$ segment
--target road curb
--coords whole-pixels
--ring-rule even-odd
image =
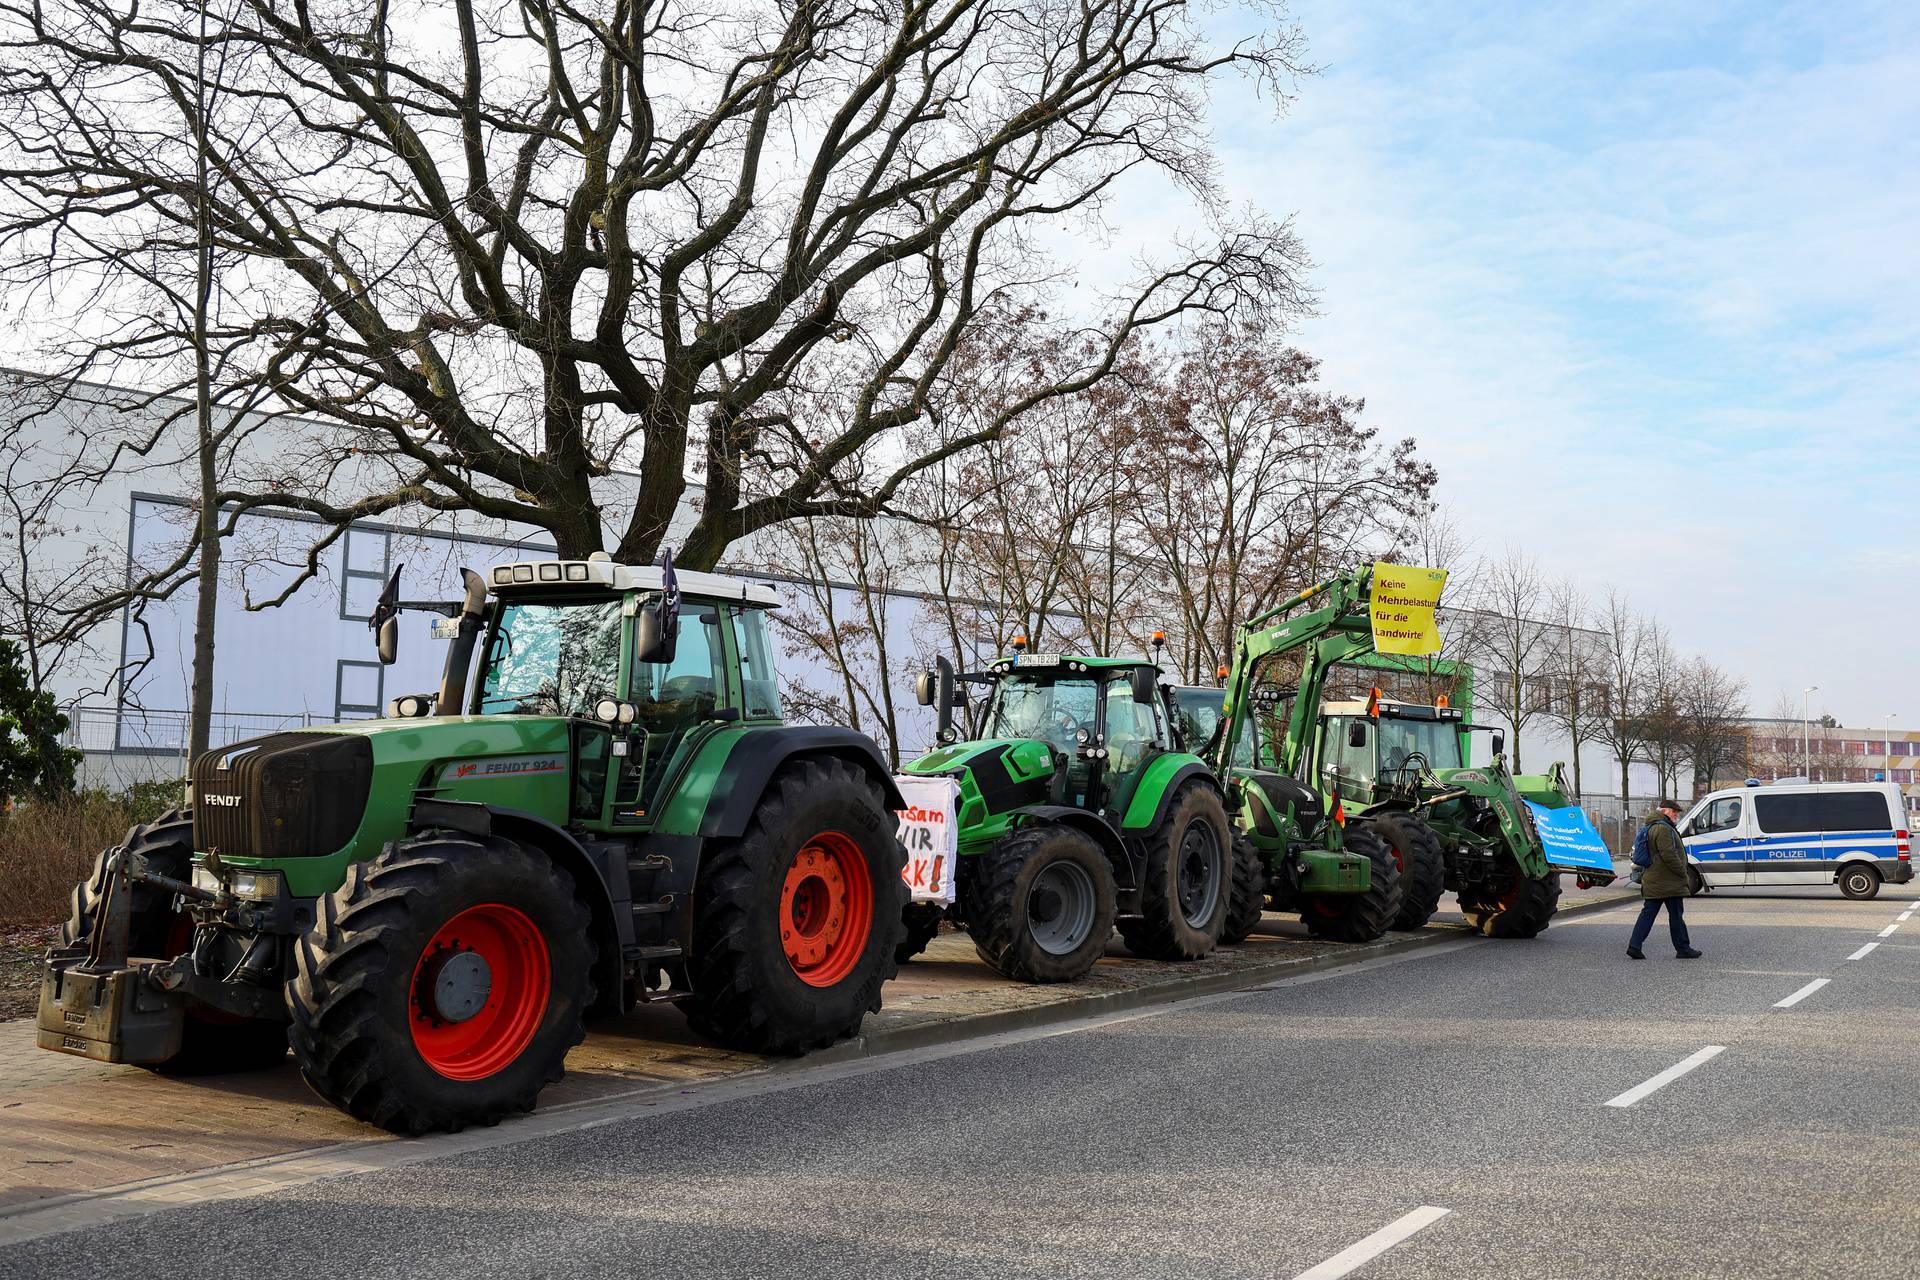
[[[1279,959],[1228,972],[1197,975],[1118,991],[1092,993],[1047,1004],[957,1017],[941,1021],[862,1034],[798,1059],[773,1065],[772,1071],[795,1069],[805,1065],[850,1061],[951,1044],[996,1034],[1092,1020],[1193,998],[1257,988],[1275,979],[1352,966],[1387,956],[1468,940],[1493,942],[1463,927],[1427,929],[1420,933],[1301,958]],[[1617,894],[1560,908],[1554,920],[1595,913],[1639,898],[1638,892]]]

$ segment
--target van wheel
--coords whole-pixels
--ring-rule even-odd
[[[1879,891],[1881,880],[1876,869],[1865,865],[1854,865],[1842,869],[1838,877],[1838,884],[1844,896],[1850,899],[1865,900],[1874,898]]]

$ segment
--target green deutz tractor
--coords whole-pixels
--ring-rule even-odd
[[[1224,690],[1189,686],[1174,690],[1184,734],[1231,784],[1231,804],[1241,836],[1254,847],[1263,870],[1263,893],[1237,901],[1224,939],[1238,942],[1252,932],[1264,904],[1277,911],[1298,911],[1310,934],[1342,941],[1371,942],[1393,927],[1403,912],[1405,867],[1394,848],[1369,824],[1351,822],[1338,797],[1328,797],[1314,784],[1308,750],[1313,722],[1309,709],[1318,705],[1330,669],[1374,652],[1369,567],[1315,585],[1240,626]]]
[[[447,604],[398,602],[396,573],[376,615],[382,659],[393,661],[400,608],[437,611],[450,646],[439,691],[392,701],[383,718],[271,735],[214,749],[193,762],[187,806],[128,833],[75,891],[71,919],[45,963],[38,1030],[41,1047],[167,1071],[227,1071],[278,1063],[289,1051],[317,1093],[353,1115],[400,1133],[457,1128],[529,1109],[583,1035],[584,1015],[674,1000],[699,1032],[741,1050],[791,1055],[854,1033],[895,970],[906,892],[896,814],[901,798],[874,743],[851,730],[783,725],[764,615],[777,601],[765,586],[715,575],[621,566],[598,556],[464,571],[465,599]]]
[[[1503,734],[1492,729],[1491,764],[1467,768],[1467,734],[1482,727],[1467,723],[1470,683],[1455,692],[1460,706],[1414,704],[1382,698],[1377,689],[1369,699],[1324,704],[1315,730],[1311,760],[1326,792],[1392,844],[1407,870],[1408,896],[1398,927],[1419,928],[1431,916],[1443,889],[1456,893],[1469,926],[1489,937],[1532,938],[1547,927],[1558,906],[1561,874],[1575,874],[1583,884],[1605,883],[1612,877],[1585,867],[1556,865],[1545,849],[1527,800],[1549,809],[1572,805],[1559,763],[1544,775],[1512,776],[1505,767]]]
[[[1099,960],[1116,925],[1129,949],[1139,956],[1168,960],[1198,958],[1214,948],[1228,922],[1237,873],[1247,894],[1255,867],[1236,863],[1222,788],[1212,767],[1176,745],[1158,665],[1146,659],[1017,652],[966,678],[990,687],[969,741],[955,741],[953,667],[943,658],[919,681],[920,700],[937,708],[939,747],[906,766],[903,772],[958,780],[956,910],[982,958],[1006,977],[1031,983],[1080,979]]]

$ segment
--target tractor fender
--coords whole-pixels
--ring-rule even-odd
[[[587,906],[599,957],[594,977],[601,1001],[618,1000],[622,989],[623,946],[632,940],[632,915],[625,866],[607,868],[570,833],[537,814],[471,802],[422,799],[417,801],[407,823],[409,830],[450,829],[481,838],[496,834],[543,853],[569,875],[582,902]]]
[[[705,838],[732,838],[744,835],[763,794],[779,768],[791,761],[804,758],[837,757],[856,765],[880,787],[888,809],[898,810],[907,807],[884,757],[872,739],[850,728],[834,726],[786,726],[756,730],[743,734],[727,755],[712,788],[697,834]]]
[[[1219,779],[1208,765],[1192,760],[1180,763],[1178,757],[1163,756],[1148,765],[1129,803],[1122,828],[1131,834],[1152,831],[1163,821],[1175,795],[1191,781],[1198,780],[1220,794],[1224,804],[1225,795]]]
[[[1067,806],[1038,804],[1021,807],[1010,812],[1010,817],[1017,827],[1049,823],[1072,827],[1093,839],[1112,865],[1117,885],[1122,888],[1134,887],[1137,880],[1133,860],[1119,834],[1101,817],[1084,809]]]

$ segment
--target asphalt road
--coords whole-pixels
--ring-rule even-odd
[[[1915,896],[1906,886],[1861,904],[1827,893],[1717,893],[1689,904],[1700,961],[1677,962],[1661,928],[1642,963],[1624,957],[1631,907],[1565,921],[1532,943],[1471,942],[1091,1026],[771,1081],[668,1113],[621,1116],[590,1129],[500,1145],[381,1172],[314,1182],[273,1197],[205,1204],[25,1243],[0,1254],[3,1275],[677,1276],[1251,1276],[1476,1277],[1914,1276],[1910,1230],[1920,1139],[1911,1099],[1920,1078],[1920,915],[1899,923]],[[1351,1271],[1352,1247],[1370,1238],[1383,1250]],[[1688,1060],[1700,1064],[1650,1091],[1641,1087]],[[1822,978],[1829,980],[1784,1009],[1774,1005]]]

